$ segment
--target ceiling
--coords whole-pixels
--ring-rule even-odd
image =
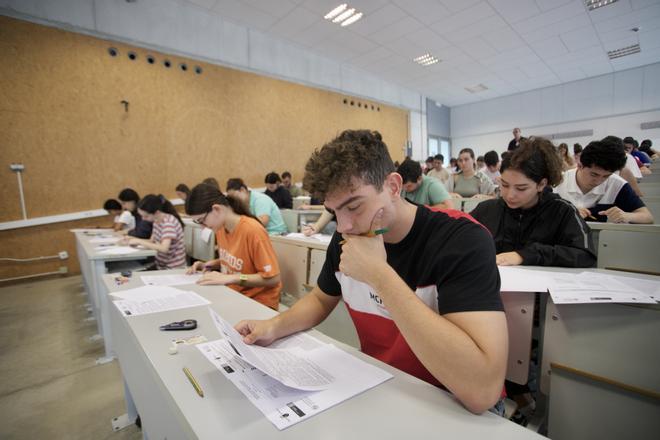
[[[660,61],[660,0],[622,0],[589,12],[583,0],[267,0],[176,0],[182,3],[192,4],[222,18],[288,41],[336,61],[365,70],[384,79],[416,91],[445,105],[454,106],[632,68]],[[344,1],[364,14],[362,19],[346,28],[323,20],[324,15]],[[606,52],[640,43],[641,53],[611,60]],[[428,52],[442,61],[426,68],[416,64],[411,60]],[[470,93],[464,88],[484,84],[488,89],[478,93]]]

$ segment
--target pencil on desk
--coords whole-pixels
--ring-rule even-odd
[[[193,386],[195,390],[200,397],[204,397],[204,395],[203,391],[201,387],[187,367],[183,367],[183,371],[186,376],[190,382]]]
[[[387,228],[382,228],[374,231],[370,231],[366,233],[362,234],[360,234],[360,236],[371,237],[384,234],[388,232],[390,230]],[[339,242],[340,246],[345,244],[347,240],[344,239]]]

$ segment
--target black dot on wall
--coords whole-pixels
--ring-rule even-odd
[[[351,101],[350,104],[352,106],[354,106],[355,102],[354,104],[354,101]]]
[[[348,104],[348,100],[346,99],[344,99],[343,102],[344,104]]]
[[[119,53],[117,49],[113,47],[109,47],[111,48],[108,48],[108,54],[113,57],[116,57],[118,54]]]
[[[202,74],[203,71],[201,67],[196,65],[194,70],[196,74]]]
[[[179,66],[180,69],[185,72],[188,68],[186,64],[184,63],[180,63]]]
[[[164,67],[169,68],[171,67],[171,62],[168,60],[164,60],[163,63]]]
[[[373,105],[371,105],[371,110],[374,110],[375,109]]]
[[[377,111],[380,112],[380,107],[377,107]]]
[[[137,58],[137,54],[134,52],[129,52],[128,54],[128,58],[131,60],[136,60]]]
[[[149,55],[146,58],[147,62],[150,64],[154,64],[155,62],[155,58],[153,56]]]
[[[362,103],[358,103],[358,107],[361,108],[362,107]]]

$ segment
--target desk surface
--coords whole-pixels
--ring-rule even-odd
[[[156,378],[160,386],[149,390],[154,403],[165,410],[172,409],[174,418],[192,438],[215,438],[222,437],[234,439],[275,438],[300,439],[375,438],[434,438],[440,436],[450,438],[499,439],[544,438],[490,412],[477,417],[468,412],[447,393],[314,331],[313,335],[394,374],[394,378],[377,387],[340,404],[316,416],[282,431],[278,431],[194,346],[181,346],[177,355],[168,355],[168,348],[173,334],[157,330],[160,324],[190,318],[198,320],[198,329],[188,333],[205,335],[210,341],[220,337],[210,318],[207,308],[202,307],[124,318],[113,308],[113,319],[121,319],[133,337],[126,338],[116,344],[136,344],[147,358],[139,365]],[[265,319],[277,313],[225,287],[186,285],[179,288],[196,292],[212,302],[211,307],[231,323],[247,318]],[[117,287],[112,277],[106,275],[103,280],[110,291],[124,290],[141,285],[137,273],[129,283]],[[198,397],[182,372],[182,366],[188,367],[197,379],[205,393],[205,398]],[[178,273],[182,271],[162,271],[158,274]]]
[[[593,230],[607,230],[622,231],[641,232],[660,233],[660,224],[637,224],[617,223],[595,222],[587,222],[587,225]]]
[[[90,242],[95,236],[88,235],[83,232],[74,232],[77,240],[87,255],[87,259],[92,260],[119,261],[126,260],[138,260],[156,255],[156,250],[140,249],[136,252],[110,255],[99,253],[104,250],[112,248],[110,247],[104,247],[101,249],[94,249],[100,246],[99,244]]]
[[[299,246],[306,247],[313,249],[327,250],[328,245],[329,243],[321,241],[317,239],[309,237],[294,237],[278,235],[270,235],[271,241],[276,242],[290,244]]]

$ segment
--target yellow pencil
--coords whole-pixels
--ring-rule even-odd
[[[195,390],[200,397],[204,397],[204,395],[203,391],[201,387],[187,367],[183,367],[183,371],[186,376],[190,382],[193,386]]]
[[[382,235],[390,230],[387,228],[383,228],[374,231],[370,231],[366,233],[362,234],[360,234],[360,236],[373,237],[378,235]],[[338,243],[343,246],[346,242],[346,240],[342,240]]]

